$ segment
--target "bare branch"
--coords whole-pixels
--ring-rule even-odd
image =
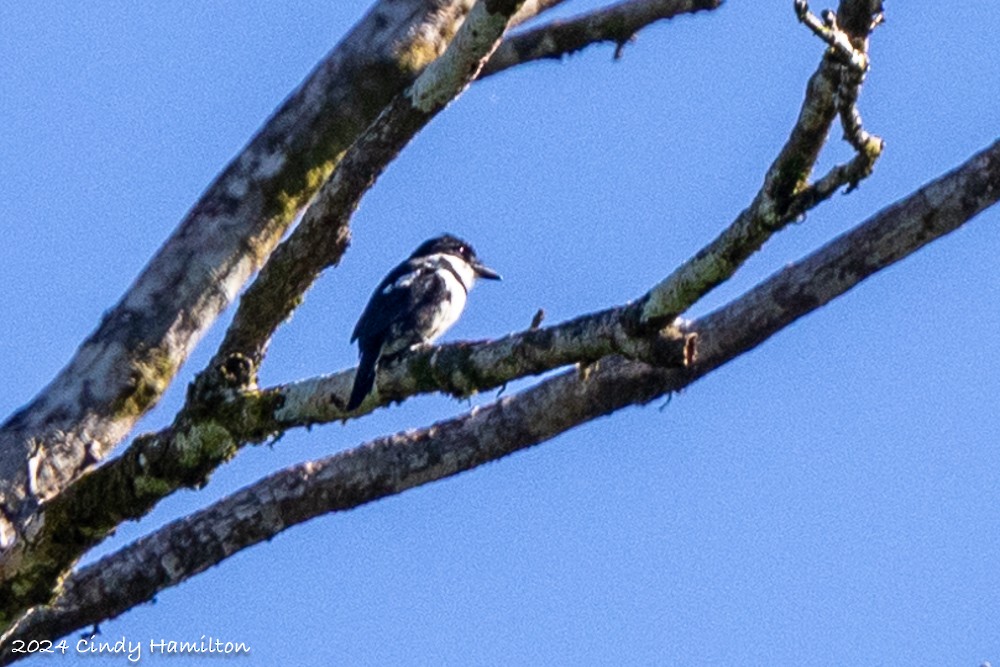
[[[62,593],[52,606],[35,609],[23,619],[9,639],[54,638],[114,616],[251,545],[267,539],[290,526],[327,512],[349,508],[465,470],[540,442],[574,426],[629,405],[645,403],[686,386],[721,365],[755,347],[781,329],[847,291],[871,275],[963,225],[1000,198],[1000,140],[953,171],[928,184],[797,263],[787,267],[730,304],[688,325],[699,335],[699,362],[689,370],[657,368],[612,357],[596,364],[586,375],[570,371],[514,396],[431,427],[378,439],[355,449],[278,472],[192,516],[176,521],[69,577]],[[3,661],[17,658],[5,652]]]
[[[871,174],[874,163],[881,151],[874,153],[864,151],[858,153],[850,162],[836,166],[821,178],[796,194],[788,209],[788,216],[794,220],[830,197],[841,188],[846,186],[848,191],[856,187],[857,183]]]
[[[767,173],[763,185],[751,204],[715,239],[643,297],[643,320],[658,323],[670,322],[715,287],[725,281],[776,232],[798,217],[808,208],[832,193],[829,188],[840,176],[849,175],[848,185],[853,189],[859,180],[869,174],[882,149],[881,140],[866,133],[861,136],[860,119],[854,106],[861,83],[862,70],[846,87],[848,98],[841,95],[844,88],[839,52],[827,54],[810,80],[800,114],[788,140]],[[819,153],[826,141],[830,126],[838,110],[847,121],[857,120],[858,126],[851,130],[859,157],[852,166],[834,173],[817,187],[810,188],[808,180]],[[866,49],[868,40],[863,38],[858,41]],[[858,47],[847,44],[851,54]],[[796,0],[798,12],[803,0]],[[863,66],[867,68],[867,55]]]
[[[822,22],[809,11],[808,4],[805,0],[795,0],[795,9],[799,19],[824,41],[830,45],[831,52],[843,65],[837,95],[837,107],[844,133],[844,137],[861,156],[867,156],[872,164],[862,178],[867,175],[883,148],[882,140],[865,131],[857,105],[860,90],[869,67],[867,51],[867,34],[882,22],[882,15],[880,11],[869,21],[866,28],[858,35],[852,35],[839,27],[836,13],[826,10]],[[860,178],[850,181],[849,191],[856,187]]]
[[[794,7],[799,20],[812,30],[818,37],[828,44],[833,52],[852,68],[860,72],[866,72],[869,65],[867,53],[854,47],[850,35],[838,27],[836,14],[830,10],[824,11],[822,21],[809,11],[808,1],[804,0],[795,0]]]
[[[673,18],[681,14],[715,9],[722,5],[723,0],[626,0],[615,5],[597,10],[565,21],[557,21],[510,36],[500,46],[483,69],[480,78],[484,78],[520,64],[547,59],[557,60],[597,43],[610,42],[620,47],[632,40],[641,29],[657,21]]]
[[[240,447],[279,435],[290,428],[343,419],[351,415],[344,408],[354,377],[353,369],[336,375],[263,390],[252,388],[227,392],[188,403],[170,428],[137,438],[122,455],[82,477],[44,506],[44,526],[25,549],[25,562],[41,563],[16,574],[2,585],[12,591],[43,587],[44,577],[51,577],[60,558],[84,552],[125,519],[138,519],[158,501],[178,488],[202,485],[214,469],[234,455]],[[512,334],[494,341],[445,345],[406,355],[379,375],[379,393],[361,406],[364,411],[423,392],[444,390],[461,396],[505,384],[511,380],[578,362],[591,363],[610,355],[625,355],[662,367],[687,365],[693,353],[694,338],[673,328],[652,332],[638,326],[638,309],[630,305],[591,314],[551,327]],[[12,593],[0,602],[0,611],[14,614],[22,600]]]

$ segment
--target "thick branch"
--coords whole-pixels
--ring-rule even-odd
[[[572,19],[557,21],[510,36],[500,46],[483,69],[479,78],[484,78],[515,66],[538,60],[552,59],[557,60],[597,43],[613,43],[620,47],[633,39],[640,30],[654,22],[672,18],[681,14],[715,9],[722,5],[723,0],[626,0],[610,7],[602,8]]]
[[[351,507],[462,471],[537,443],[584,422],[629,405],[644,404],[668,392],[677,391],[722,364],[751,349],[791,323],[851,289],[864,279],[964,224],[1000,198],[1000,145],[999,141],[954,170],[879,213],[796,264],[787,267],[729,305],[689,325],[699,336],[699,361],[691,370],[662,369],[614,358],[600,362],[587,374],[570,371],[524,392],[432,427],[382,438],[355,449],[281,471],[196,514],[173,523],[71,576],[54,606],[35,609],[22,622],[11,639],[54,638],[115,616],[243,549],[313,516]]]

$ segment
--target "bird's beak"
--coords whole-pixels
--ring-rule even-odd
[[[472,267],[478,277],[491,280],[502,280],[501,275],[483,264],[477,262],[472,265]]]

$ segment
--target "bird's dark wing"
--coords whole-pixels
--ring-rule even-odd
[[[390,326],[389,339],[383,346],[383,354],[390,355],[401,351],[415,344],[427,342],[442,333],[441,321],[445,314],[451,307],[452,296],[441,270],[423,269],[409,287],[409,299],[407,307]]]
[[[392,322],[392,314],[398,311],[400,306],[404,306],[406,298],[404,291],[397,289],[389,289],[408,274],[415,270],[410,261],[405,261],[396,267],[382,279],[371,296],[354,329],[350,340],[352,343],[357,340],[367,341],[383,338]]]
[[[351,342],[358,341],[360,361],[346,408],[349,412],[357,408],[372,389],[375,380],[376,366],[381,354],[383,344],[400,312],[405,309],[409,300],[407,293],[407,284],[417,277],[414,273],[416,267],[407,261],[394,268],[378,285],[369,300],[352,333]]]
[[[419,333],[425,329],[421,318],[426,318],[428,310],[445,299],[447,286],[434,268],[409,259],[395,268],[381,281],[372,295],[353,332],[351,341],[359,340],[363,348],[380,347],[390,333],[393,338],[400,338],[393,352],[420,341]],[[412,341],[405,335],[409,332],[413,332]]]
[[[437,265],[415,259],[411,259],[396,267],[379,284],[371,297],[354,330],[351,341],[358,341],[360,360],[347,407],[349,411],[359,407],[374,385],[377,364],[382,357],[396,354],[415,344],[425,342],[440,333],[442,318],[450,306],[451,297],[446,281]]]

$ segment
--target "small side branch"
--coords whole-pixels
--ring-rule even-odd
[[[794,5],[797,18],[830,47],[832,52],[853,69],[862,73],[867,72],[869,65],[867,54],[863,51],[855,48],[849,35],[838,27],[836,13],[829,9],[822,12],[822,21],[809,11],[808,1],[804,0],[795,0]],[[871,29],[877,24],[872,24]]]
[[[863,83],[869,68],[869,59],[866,51],[868,34],[884,20],[881,9],[872,16],[866,32],[855,39],[838,25],[837,14],[830,10],[824,10],[822,21],[810,12],[806,0],[794,0],[797,17],[819,37],[830,46],[830,55],[843,65],[837,93],[837,108],[845,138],[860,156],[865,156],[872,165],[883,150],[883,140],[865,131],[857,103]],[[856,187],[860,178],[850,182],[848,192]],[[862,45],[856,48],[855,43]]]
[[[880,152],[863,151],[858,153],[852,160],[847,163],[835,166],[825,175],[795,195],[789,206],[788,214],[791,219],[797,219],[842,188],[846,187],[846,192],[853,190],[859,182],[871,174],[876,160]]]
[[[540,60],[557,60],[597,43],[612,43],[616,45],[616,58],[620,56],[621,48],[633,39],[639,31],[652,23],[673,18],[679,15],[717,9],[723,4],[723,0],[629,0],[567,20],[557,21],[515,34],[505,39],[480,73],[480,79],[496,74],[512,67]]]

